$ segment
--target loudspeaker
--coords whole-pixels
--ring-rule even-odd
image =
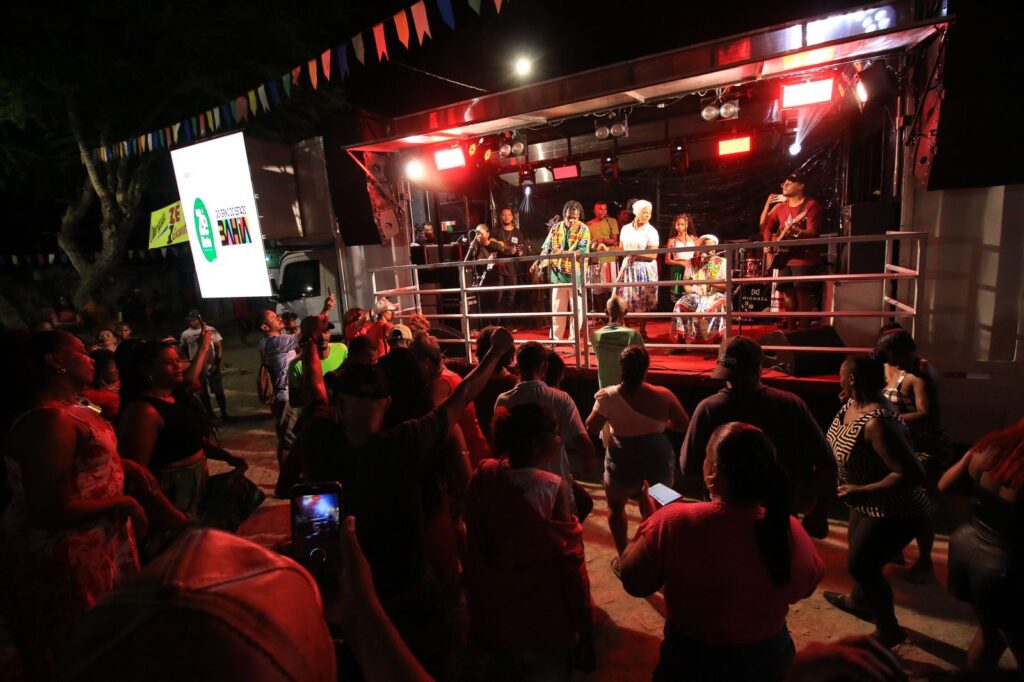
[[[898,229],[899,221],[897,203],[890,201],[862,203],[843,206],[840,212],[840,236],[848,236],[881,235],[888,231]],[[884,267],[885,243],[881,242],[861,244],[841,244],[839,253],[840,271],[844,273],[881,273]]]
[[[841,353],[814,353],[791,351],[764,351],[764,367],[778,365],[788,374],[799,377],[837,374],[845,356]],[[797,330],[772,332],[759,339],[760,345],[765,346],[839,347],[845,345],[833,327],[826,325]]]
[[[346,246],[378,244],[383,242],[375,220],[367,188],[367,179],[365,173],[339,145],[325,145],[325,163],[332,206],[342,238]]]

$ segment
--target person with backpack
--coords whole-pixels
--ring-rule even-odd
[[[259,326],[264,335],[258,345],[261,366],[257,375],[257,391],[261,402],[270,406],[274,421],[277,438],[277,457],[280,471],[294,440],[294,429],[299,411],[289,404],[289,393],[288,370],[290,364],[297,354],[300,336],[283,333],[284,324],[280,316],[274,311],[265,310],[260,313]],[[320,316],[325,319],[333,308],[336,300],[333,292],[326,300]]]

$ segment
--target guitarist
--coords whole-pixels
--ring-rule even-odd
[[[821,205],[818,201],[805,195],[806,178],[799,169],[786,177],[781,186],[782,194],[770,194],[761,213],[760,222],[763,241],[791,241],[819,237],[822,215]],[[792,246],[778,249],[766,249],[766,270],[779,269],[779,276],[805,276],[819,274],[820,248]],[[785,311],[809,311],[813,309],[813,283],[780,283]],[[795,329],[809,326],[810,317],[789,318],[786,326]]]
[[[526,255],[529,245],[518,225],[518,218],[510,208],[504,208],[499,212],[500,229],[492,230],[483,246],[500,259],[512,258]],[[499,260],[496,265],[497,275],[496,285],[504,288],[497,292],[496,311],[515,312],[516,290],[507,288],[520,284],[519,279],[520,264],[503,260]],[[505,325],[511,328],[515,325]]]

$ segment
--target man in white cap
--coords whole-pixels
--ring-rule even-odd
[[[378,357],[382,357],[389,352],[388,338],[393,327],[392,321],[395,313],[400,308],[385,297],[381,297],[376,300],[373,310],[374,321],[367,329],[365,333],[377,346]]]

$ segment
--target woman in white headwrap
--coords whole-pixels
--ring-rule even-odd
[[[659,248],[659,233],[650,223],[653,206],[649,201],[640,200],[631,205],[635,220],[621,228],[619,236],[621,249],[627,252]],[[623,259],[618,281],[622,283],[646,283],[658,280],[657,254],[631,254]],[[656,310],[658,293],[656,284],[648,286],[620,286],[616,292],[628,301],[630,309],[634,312],[647,312]],[[640,318],[640,333],[646,338],[647,318]]]
[[[706,317],[691,316],[673,318],[673,330],[676,341],[682,343],[719,343],[726,319],[722,316]],[[694,284],[685,286],[686,292],[675,304],[674,312],[716,313],[724,311],[726,303],[725,284]],[[693,279],[698,280],[715,280],[724,279],[725,260],[714,251],[705,250],[696,252],[691,262],[694,268]],[[698,243],[701,246],[717,246],[719,242],[718,238],[710,233],[700,236]]]

